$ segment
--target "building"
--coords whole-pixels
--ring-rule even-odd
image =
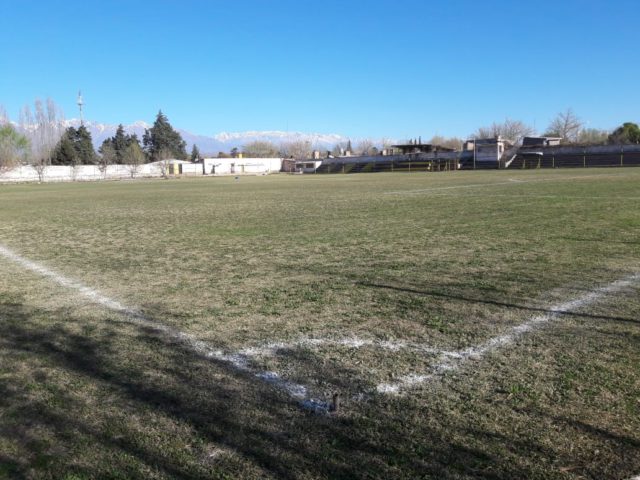
[[[559,146],[563,137],[524,137],[522,143],[522,147],[538,147],[555,146]]]
[[[234,175],[251,174],[255,175],[272,173],[281,171],[282,165],[282,158],[240,158],[204,158],[202,162],[202,170],[205,175],[213,174],[217,175],[234,174]]]
[[[392,154],[408,155],[424,153],[449,152],[455,151],[455,149],[429,144],[423,144],[420,137],[419,139],[408,142],[410,143],[404,144],[392,145],[391,150],[388,154],[394,155]]]
[[[323,160],[316,160],[310,159],[312,160],[295,161],[295,173],[316,173],[317,169],[323,164]]]
[[[467,154],[473,162],[473,168],[499,168],[500,161],[507,150],[513,146],[509,141],[499,136],[494,138],[478,139],[473,139],[467,140],[464,144],[463,151],[472,153],[472,157]]]

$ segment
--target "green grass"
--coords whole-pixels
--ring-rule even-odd
[[[27,478],[559,478],[627,478],[640,473],[640,289],[637,285],[557,321],[436,381],[396,395],[375,394],[375,386],[405,374],[427,372],[435,357],[408,350],[355,349],[331,344],[293,348],[256,360],[256,369],[274,370],[309,387],[315,397],[328,399],[337,390],[343,395],[340,414],[322,417],[305,411],[284,393],[226,364],[204,360],[184,346],[142,328],[60,286],[0,257],[0,479]],[[227,351],[302,338],[352,338],[412,342],[454,351],[477,345],[551,307],[640,270],[640,169],[577,170],[285,176],[0,186],[0,244],[142,311],[150,318],[189,333]]]

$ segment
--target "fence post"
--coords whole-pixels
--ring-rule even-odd
[[[620,162],[620,166],[624,166],[623,161],[624,149],[622,145],[621,147]]]
[[[583,168],[586,168],[586,148],[583,148]]]

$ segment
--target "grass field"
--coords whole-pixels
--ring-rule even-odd
[[[75,479],[102,478],[350,478],[625,479],[640,474],[640,169],[568,170],[244,177],[0,186],[0,364],[0,478]],[[340,394],[340,409],[332,414],[323,411],[335,392]]]

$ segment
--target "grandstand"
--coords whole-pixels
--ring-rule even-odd
[[[534,142],[538,137],[526,138],[522,146],[514,147],[500,138],[471,140],[465,143],[465,147],[461,152],[429,145],[422,145],[414,150],[401,150],[402,153],[394,153],[390,155],[376,155],[327,158],[315,163],[315,168],[299,169],[307,173],[362,173],[385,172],[431,172],[455,170],[501,169],[574,168],[640,166],[640,145],[576,145],[564,146],[552,139],[542,137],[538,145]]]

